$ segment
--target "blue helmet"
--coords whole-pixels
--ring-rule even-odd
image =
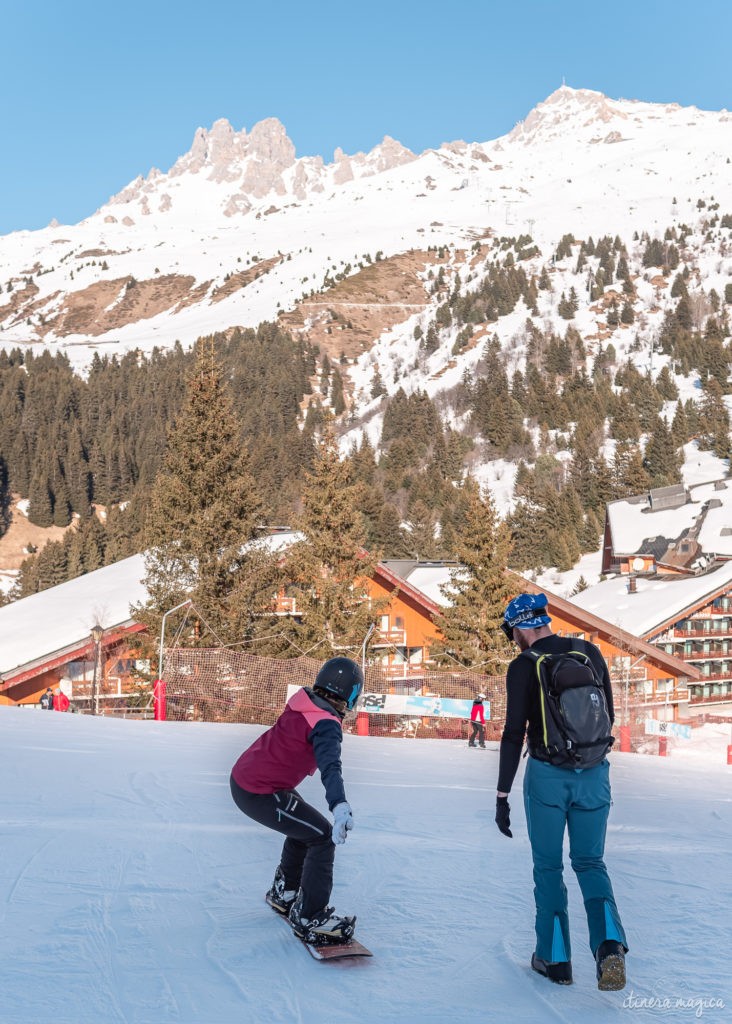
[[[505,609],[503,620],[500,627],[510,641],[513,636],[514,628],[525,629],[539,628],[552,622],[547,610],[548,600],[545,594],[522,593],[512,600]]]
[[[321,691],[325,694],[345,703],[347,709],[351,710],[355,707],[364,685],[364,678],[363,673],[359,665],[351,659],[344,657],[335,657],[325,662],[318,671],[313,688]]]

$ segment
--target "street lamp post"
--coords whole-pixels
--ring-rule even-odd
[[[98,679],[101,647],[101,643],[104,631],[101,625],[98,624],[92,627],[91,636],[94,646],[94,662],[92,688],[91,703],[91,715],[98,715]]]

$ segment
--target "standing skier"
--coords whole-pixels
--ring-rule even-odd
[[[476,737],[481,748],[485,748],[485,722],[483,701],[485,700],[485,695],[481,693],[477,695],[473,702],[471,710],[471,736],[467,745],[474,748]]]
[[[598,707],[604,694],[610,725],[613,719],[613,698],[607,665],[598,647],[586,641],[557,636],[550,628],[545,594],[521,594],[508,604],[501,627],[507,637],[516,643],[522,653],[510,663],[506,679],[507,697],[506,722],[501,742],[495,823],[503,834],[512,838],[508,797],[519,764],[525,735],[529,752],[524,778],[524,803],[533,859],[536,909],[536,949],[531,961],[532,968],[557,984],[571,984],[572,976],[567,894],[563,879],[562,851],[565,829],[569,834],[570,860],[581,887],[589,928],[590,946],[596,961],[598,989],[615,990],[624,988],[627,943],[603,857],[611,795],[607,757],[588,767],[552,762],[559,748],[547,746],[548,721],[544,711],[548,699],[531,654],[542,660],[577,651],[588,658],[601,689],[597,688],[591,698]]]
[[[233,768],[230,782],[233,799],[241,811],[256,821],[286,836],[279,865],[266,899],[275,910],[287,916],[296,936],[313,943],[344,942],[353,936],[356,917],[339,917],[328,903],[332,891],[335,844],[343,844],[354,820],[346,798],[341,769],[342,720],[346,712],[354,708],[363,688],[364,678],[360,666],[346,657],[335,657],[323,663],[311,688],[303,687],[291,697],[277,722],[244,751]],[[328,804],[333,817],[333,826],[320,812],[303,800],[295,787],[319,769]]]

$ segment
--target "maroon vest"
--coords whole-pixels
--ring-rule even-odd
[[[295,788],[306,776],[314,774],[317,767],[313,748],[308,739],[317,722],[326,719],[332,719],[341,724],[337,715],[315,705],[306,691],[301,688],[290,699],[275,725],[262,734],[239,758],[231,772],[235,781],[243,790],[258,794],[269,794],[277,791]]]

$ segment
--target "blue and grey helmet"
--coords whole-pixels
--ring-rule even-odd
[[[547,625],[552,621],[548,613],[548,600],[546,595],[542,593],[522,593],[513,599],[506,607],[500,627],[509,640],[513,640],[513,632],[514,628],[525,629],[532,629]]]
[[[335,657],[324,663],[319,670],[314,683],[314,689],[321,691],[325,694],[345,703],[347,709],[351,710],[355,707],[364,685],[364,678],[363,673],[359,665],[351,659],[344,657]]]

